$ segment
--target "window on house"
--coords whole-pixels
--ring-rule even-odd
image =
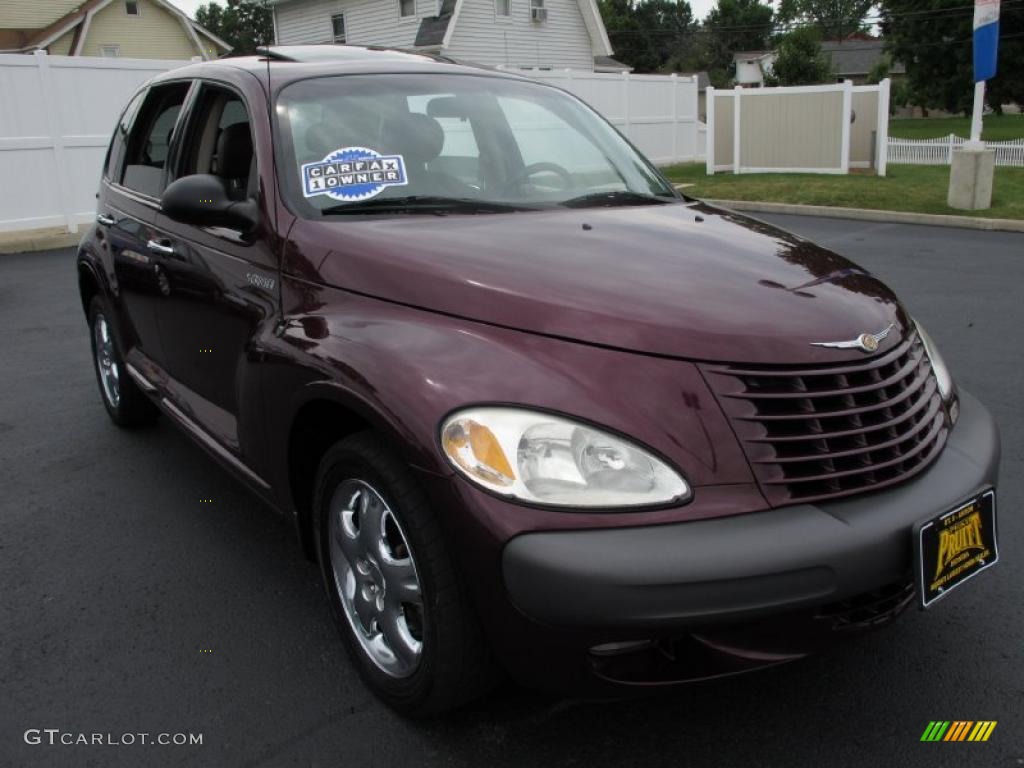
[[[175,127],[184,101],[189,89],[190,83],[176,83],[171,85],[155,87],[150,90],[139,114],[133,125],[127,144],[127,157],[122,183],[125,187],[155,198],[161,194],[165,185],[165,170]]]
[[[105,45],[101,47],[101,57],[116,58],[120,56],[120,49],[118,45]]]
[[[498,17],[507,17],[511,15],[511,0],[495,0],[495,12]]]
[[[344,14],[336,14],[331,17],[333,37],[334,43],[343,44],[347,42],[345,23],[345,18]]]
[[[127,15],[132,16],[140,16],[140,10],[138,0],[125,0],[125,10]]]
[[[399,12],[400,18],[415,18],[416,14],[416,0],[399,0]]]

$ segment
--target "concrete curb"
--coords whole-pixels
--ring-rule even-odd
[[[993,231],[1024,232],[1024,220],[1013,220],[975,217],[955,215],[942,215],[892,211],[780,203],[705,199],[708,204],[743,212],[773,213],[880,222],[962,228]]]
[[[65,248],[77,245],[81,238],[81,233],[75,234],[67,233],[63,227],[7,232],[0,232],[0,254],[12,254]]]

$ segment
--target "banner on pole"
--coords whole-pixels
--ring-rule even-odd
[[[1000,0],[976,0],[974,10],[973,33],[973,52],[974,78],[975,82],[984,81],[995,76],[997,69],[997,53],[999,34],[999,20]]]

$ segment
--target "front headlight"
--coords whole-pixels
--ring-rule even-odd
[[[949,410],[951,421],[956,422],[958,406],[955,401],[956,387],[951,375],[943,359],[931,338],[919,323],[915,319],[915,326],[921,339],[935,375],[940,396]]]
[[[441,443],[445,454],[459,472],[478,485],[503,495],[529,502],[560,506],[605,508],[645,506],[685,500],[691,495],[687,482],[663,461],[636,445],[595,428],[553,415],[510,407],[478,407],[456,412],[441,426]]]

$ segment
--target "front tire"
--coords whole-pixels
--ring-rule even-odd
[[[318,559],[334,618],[364,682],[388,705],[409,716],[426,716],[449,710],[485,692],[491,679],[491,668],[480,629],[464,588],[455,571],[436,517],[410,471],[376,433],[363,432],[342,440],[326,453],[318,470],[314,502],[314,526]]]
[[[105,300],[97,294],[90,302],[88,315],[94,365],[102,401],[110,417],[118,426],[130,428],[151,424],[158,417],[158,410],[136,384],[126,370],[119,335],[116,328],[113,313]]]

